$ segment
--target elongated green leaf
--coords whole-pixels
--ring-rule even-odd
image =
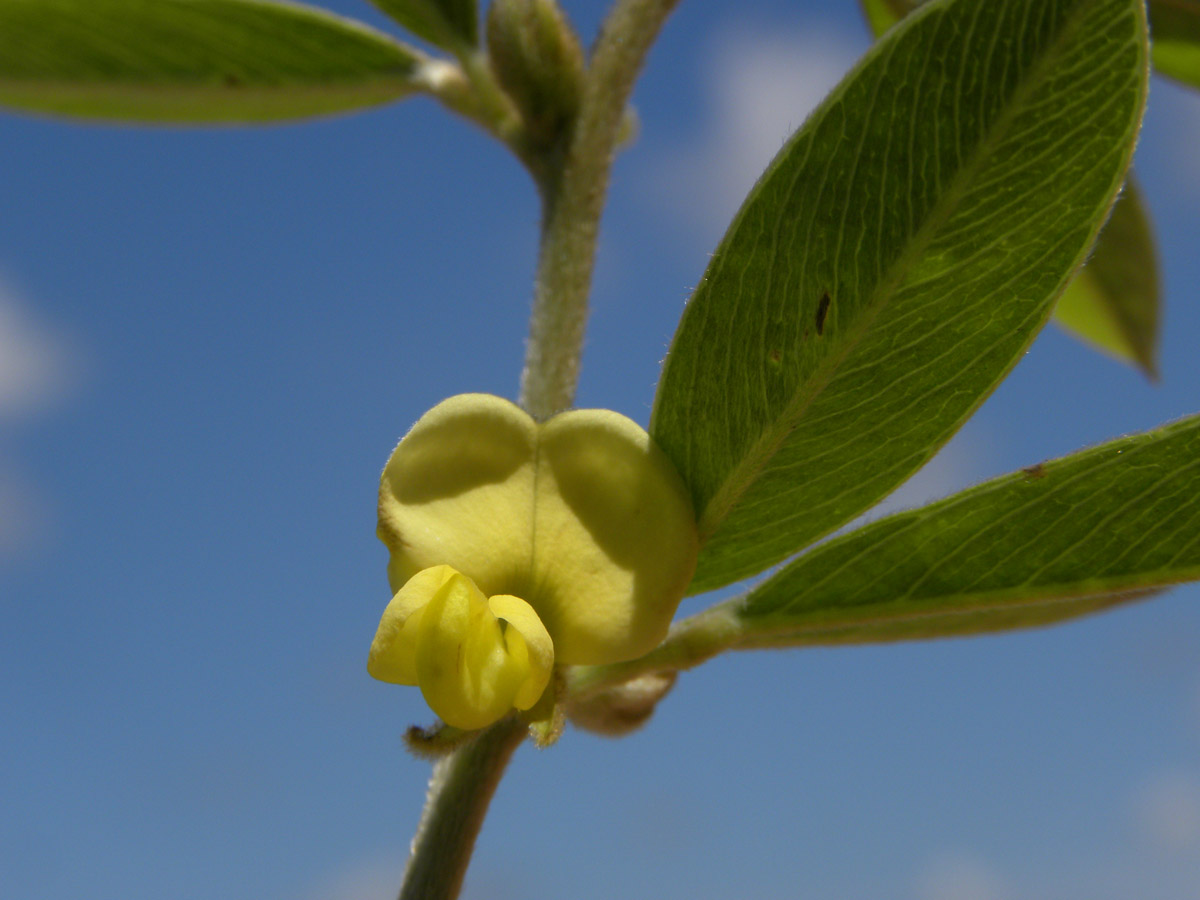
[[[742,646],[926,637],[1047,623],[1106,608],[1170,584],[1200,579],[1200,415],[1158,429],[1124,438],[988,482],[923,508],[890,516],[822,545],[791,564],[751,592],[738,613],[748,630]]]
[[[1111,217],[1101,233],[1088,263],[1068,286],[1055,308],[1055,320],[1061,325],[1114,357],[1138,365],[1150,378],[1157,378],[1157,353],[1160,301],[1155,245],[1139,192],[1131,177],[1114,207]]]
[[[1089,248],[1125,173],[1144,101],[1146,57],[1144,9],[1139,0],[933,0],[892,29],[814,114],[774,161],[737,215],[686,310],[665,365],[651,421],[652,434],[677,465],[692,490],[705,543],[691,591],[710,589],[750,575],[792,554],[870,507],[925,462],[1005,375],[1046,319],[1058,294]]]
[[[374,4],[410,31],[435,45],[454,50],[475,47],[478,43],[478,10],[475,0],[371,0]]]
[[[414,89],[412,77],[420,58],[414,51],[364,26],[306,6],[245,0],[0,0],[0,104],[38,112],[108,119],[185,123],[257,122],[325,114],[382,103],[406,95]]]
[[[1200,0],[1150,0],[1149,5],[1152,39],[1152,58],[1155,67],[1158,71],[1190,86],[1200,88]]]

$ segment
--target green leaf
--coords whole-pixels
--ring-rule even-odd
[[[875,37],[879,37],[893,25],[915,9],[919,4],[920,0],[860,0],[860,7]]]
[[[1155,430],[1131,436],[1001,477],[920,509],[889,516],[814,549],[753,590],[738,611],[746,631],[740,646],[768,646],[928,637],[1044,624],[1107,608],[1171,584],[1200,579],[1200,415]]]
[[[650,427],[692,490],[705,544],[691,591],[700,592],[749,576],[791,555],[870,507],[914,472],[950,437],[1021,356],[1094,239],[1124,177],[1144,103],[1146,56],[1144,9],[1140,0],[993,0],[934,0],[887,33],[782,150],[743,205],[688,305],[667,358]]]
[[[1098,239],[1089,263],[1070,284],[1056,307],[1054,316],[1057,323],[1103,352],[1138,366],[1151,378],[1157,380],[1157,351],[1160,301],[1157,270],[1157,255],[1148,217],[1135,184],[1130,180],[1118,200],[1108,223]],[[921,0],[861,0],[861,8],[876,38],[920,5]],[[1157,44],[1152,44],[1152,52],[1157,51]]]
[[[1131,178],[1126,185],[1096,243],[1091,260],[1066,289],[1055,310],[1055,319],[1059,324],[1118,359],[1138,365],[1149,377],[1156,379],[1160,300],[1155,246],[1139,191]]]
[[[457,52],[477,46],[479,39],[478,12],[475,0],[370,0],[378,7],[411,32],[435,45]]]
[[[1157,71],[1193,87],[1200,88],[1200,0],[1150,0],[1149,5],[1152,39],[1152,60]]]
[[[1200,88],[1200,0],[1149,0],[1148,9],[1152,37],[1151,56],[1154,67],[1159,72],[1191,86]],[[860,0],[860,7],[874,35],[878,37],[898,21],[929,0]]]
[[[109,119],[180,123],[260,122],[325,114],[378,104],[406,95],[415,89],[413,76],[421,57],[414,51],[362,25],[310,7],[253,0],[0,0],[0,104],[36,112]]]

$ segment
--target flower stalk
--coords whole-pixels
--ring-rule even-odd
[[[414,840],[398,900],[450,900],[459,894],[472,851],[492,797],[511,756],[525,737],[526,726],[513,716],[497,723],[435,764],[424,811]]]

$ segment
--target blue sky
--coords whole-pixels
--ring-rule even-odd
[[[515,396],[523,348],[539,211],[522,170],[481,134],[422,99],[359,115],[291,127],[224,131],[119,129],[0,115],[0,507],[0,892],[7,898],[364,900],[393,894],[424,793],[427,767],[402,751],[403,728],[431,718],[416,692],[371,681],[364,654],[388,595],[373,519],[378,473],[397,437],[438,399],[467,390]],[[500,789],[469,875],[465,897],[897,898],[901,900],[1180,900],[1200,894],[1200,616],[1193,587],[1139,606],[1048,631],[963,641],[724,657],[684,677],[646,730],[619,743],[571,730],[551,751],[523,748]],[[641,138],[618,162],[601,248],[579,405],[611,407],[645,423],[662,357],[686,298],[739,199],[791,129],[869,43],[853,3],[687,0],[668,24],[636,95]],[[901,496],[912,505],[987,476],[1200,410],[1197,214],[1200,209],[1200,96],[1156,79],[1136,165],[1158,228],[1168,301],[1159,386],[1050,329],[949,448]],[[326,6],[389,26],[363,2],[329,0]],[[602,5],[567,5],[589,36]]]

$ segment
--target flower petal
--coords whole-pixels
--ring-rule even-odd
[[[466,730],[479,729],[501,718],[514,708],[528,709],[538,701],[550,680],[554,663],[553,642],[531,606],[518,597],[500,595],[488,600],[471,579],[444,565],[420,571],[401,588],[386,609],[369,656],[368,669],[372,676],[395,683],[419,685],[428,704],[446,723]]]
[[[400,588],[385,609],[368,657],[368,672],[372,677],[386,682],[408,685],[417,685],[416,650],[422,612],[431,597],[457,573],[450,566],[436,566],[417,573]]]
[[[488,596],[505,593],[526,596],[532,551],[532,525],[537,426],[529,416],[513,404],[490,395],[468,394],[448,398],[421,417],[396,448],[383,471],[379,501],[378,535],[392,553],[388,570],[393,592],[424,568],[445,564],[469,576]]]
[[[530,600],[554,637],[557,659],[566,663],[601,664],[642,656],[661,641],[695,569],[698,541],[690,497],[673,465],[635,422],[607,409],[566,412],[541,426],[534,560],[538,589]]]
[[[529,709],[537,703],[548,684],[552,674],[555,656],[553,642],[546,628],[531,606],[520,598],[509,595],[497,595],[488,599],[490,611],[501,621],[508,652],[528,673],[514,695],[513,705],[520,710]]]

